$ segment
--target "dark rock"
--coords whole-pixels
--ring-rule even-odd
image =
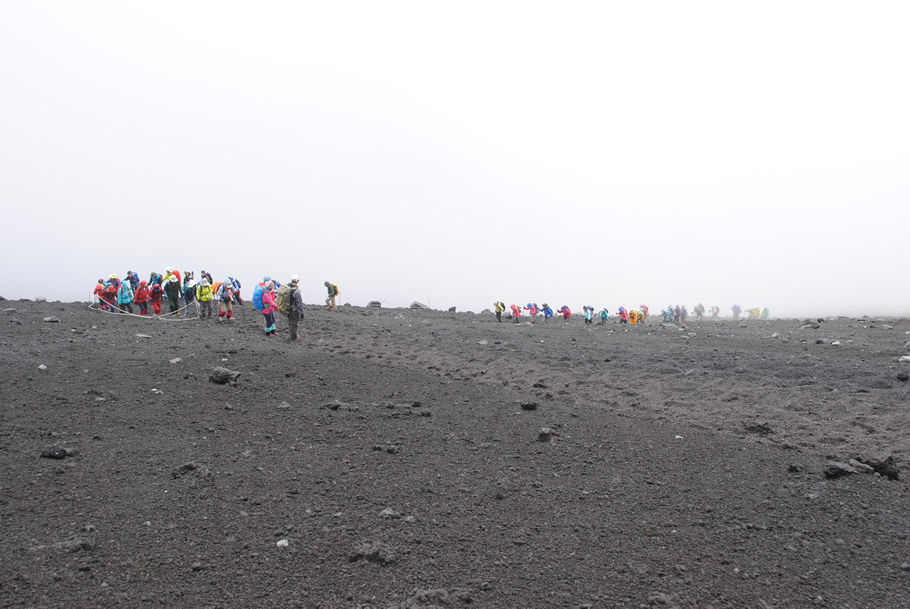
[[[898,380],[906,382],[910,377],[907,372],[901,372],[897,374],[897,378]]]
[[[409,308],[414,309],[429,309],[429,307],[425,304],[421,303],[417,301],[413,301],[410,306]]]
[[[372,308],[381,308],[382,304],[380,301],[372,300],[374,301],[370,301],[367,303],[367,307]]]
[[[743,425],[745,430],[750,433],[754,433],[760,435],[767,435],[773,433],[772,428],[766,423],[757,423],[759,424]]]
[[[204,464],[191,461],[175,468],[172,471],[172,477],[176,479],[180,478],[189,473],[194,472],[201,475],[207,475],[209,472],[208,468]]]
[[[788,472],[793,473],[797,473],[801,471],[800,467],[796,464],[790,464],[788,467]]]
[[[892,480],[899,480],[899,469],[896,464],[893,455],[886,453],[879,453],[869,457],[857,456],[855,460],[870,467],[877,473]]]
[[[542,442],[553,441],[559,435],[556,431],[549,427],[545,427],[540,430],[538,436],[538,441]]]
[[[533,411],[537,409],[539,405],[535,402],[522,402],[520,405],[523,410],[529,411]]]
[[[824,474],[827,479],[836,479],[845,476],[859,473],[857,470],[846,463],[841,462],[829,461],[824,468]]]
[[[223,367],[216,367],[213,371],[210,377],[210,380],[215,383],[220,384],[234,383],[240,375],[240,372],[232,371]]]
[[[448,311],[449,312],[453,313],[456,312],[456,308],[457,307],[453,306],[449,308]]]
[[[72,455],[73,451],[64,447],[56,446],[52,446],[44,448],[40,455],[43,458],[57,459],[60,460]]]

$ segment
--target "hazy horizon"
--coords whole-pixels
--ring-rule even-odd
[[[342,303],[405,306],[416,300],[436,308],[481,311],[495,302],[607,307],[715,304],[729,317],[731,305],[769,307],[773,317],[848,316],[910,316],[907,245],[910,241],[910,86],[905,74],[910,50],[910,6],[903,3],[770,2],[755,6],[717,2],[626,4],[584,2],[560,7],[536,2],[433,4],[414,2],[322,4],[312,3],[156,2],[93,2],[6,3],[0,9],[0,131],[0,195],[4,211],[0,297],[85,301],[98,277],[172,267],[240,277],[248,291],[265,274],[281,279],[299,273],[307,302],[322,302],[325,279],[340,283]]]

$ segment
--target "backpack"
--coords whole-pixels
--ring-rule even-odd
[[[161,298],[163,291],[160,284],[154,283],[151,289],[151,297],[156,300]]]
[[[280,287],[277,292],[276,305],[278,311],[285,315],[289,314],[291,310],[291,304],[293,289],[288,283]]]
[[[331,285],[334,291],[334,295],[332,296],[336,296],[340,295],[340,292],[337,284],[335,283],[331,283]]]
[[[263,298],[264,287],[261,285],[257,285],[254,289],[252,300],[253,305],[256,310],[261,311],[264,309]]]

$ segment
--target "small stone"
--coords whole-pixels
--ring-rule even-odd
[[[906,372],[901,372],[897,374],[897,379],[904,382],[908,381],[909,378],[910,380],[910,375]]]
[[[484,346],[488,345],[488,341],[486,340],[482,340],[478,342],[479,345]]]
[[[390,508],[386,508],[379,513],[379,517],[387,519],[397,519],[401,518],[401,514],[389,507]]]
[[[280,548],[283,547],[288,547],[290,542],[286,539],[282,539],[276,542],[276,546]]]
[[[170,364],[176,364],[182,361],[182,359],[178,357],[171,359],[169,361]]]
[[[910,355],[903,355],[905,356],[901,356],[898,360],[899,363],[910,363]]]
[[[72,455],[74,451],[58,446],[53,446],[44,448],[40,455],[43,458],[47,458],[60,460]]]
[[[139,333],[135,335],[137,338],[146,339],[151,339],[152,337],[151,335],[140,333]]]
[[[283,401],[278,405],[278,409],[283,410],[287,410],[291,408],[291,406],[288,402],[284,401]]]
[[[60,321],[57,317],[53,316],[48,316],[43,318],[43,321],[50,323],[57,323]]]
[[[239,372],[230,370],[224,367],[219,366],[214,369],[210,377],[211,381],[217,384],[226,384],[230,382],[235,382],[241,373]]]
[[[549,427],[545,427],[540,429],[538,436],[538,441],[543,442],[552,442],[559,435],[556,431]]]
[[[831,461],[826,464],[824,471],[825,478],[836,479],[845,476],[859,473],[857,470],[846,463]]]
[[[831,342],[832,346],[841,346],[841,342],[837,340],[835,340]]]
[[[48,367],[46,365],[42,364],[38,366],[38,370],[44,371],[48,370]]]

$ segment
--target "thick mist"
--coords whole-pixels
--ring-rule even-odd
[[[54,2],[0,7],[0,199],[2,203],[0,296],[86,301],[96,278],[135,269],[143,276],[167,266],[239,277],[249,289],[264,273],[280,279],[299,272],[307,302],[322,302],[325,279],[340,283],[342,303],[406,306],[416,299],[437,308],[481,311],[496,301],[599,307],[717,304],[727,316],[731,305],[769,307],[773,316],[910,315],[910,283],[906,278],[910,220],[910,93],[903,58],[910,56],[908,9],[903,4],[765,3],[759,9],[722,3],[634,6],[463,3],[450,7],[413,3],[305,4]]]

